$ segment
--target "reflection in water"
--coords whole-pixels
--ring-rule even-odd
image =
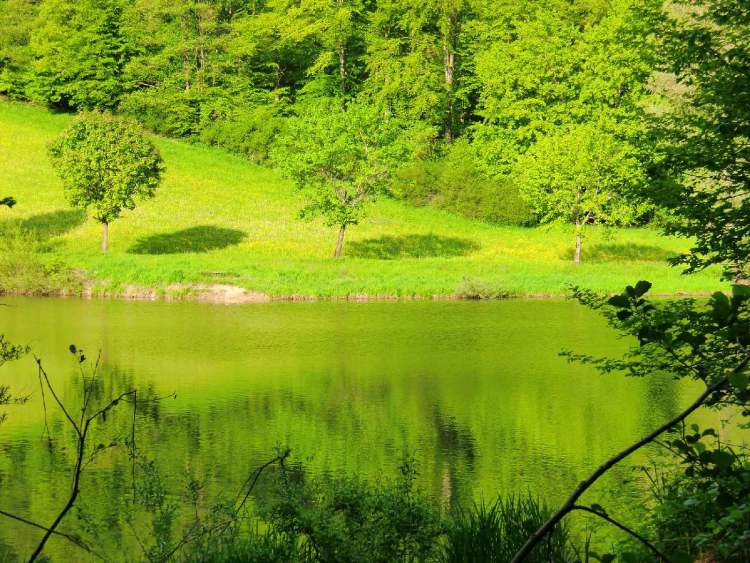
[[[461,483],[472,483],[474,475],[475,442],[470,428],[460,426],[453,417],[443,415],[437,403],[434,407],[434,425],[436,432],[437,446],[434,452],[436,469],[435,477],[440,479],[440,500],[443,507],[447,510],[454,504],[454,499],[460,500],[470,496],[470,491],[461,490]],[[433,490],[437,489],[434,484]]]
[[[0,314],[1,330],[14,342],[28,342],[42,359],[68,405],[80,400],[80,377],[67,349],[72,340],[90,353],[101,348],[103,367],[96,397],[104,401],[126,387],[152,397],[176,393],[176,398],[140,405],[137,415],[137,447],[155,460],[178,503],[187,480],[203,480],[202,503],[235,493],[250,471],[272,457],[277,444],[291,447],[295,460],[318,474],[355,474],[372,479],[393,476],[405,454],[417,458],[420,486],[446,508],[503,493],[530,491],[555,504],[600,461],[670,416],[683,401],[677,383],[597,375],[587,367],[568,365],[557,353],[565,348],[595,354],[618,352],[625,345],[606,330],[601,320],[574,303],[561,301],[525,301],[478,303],[269,304],[229,307],[187,303],[138,303],[93,301],[13,299]],[[49,418],[53,440],[43,438],[44,423],[32,359],[4,366],[0,374],[17,391],[33,393],[29,404],[11,409],[9,421],[0,428],[0,507],[48,523],[65,501],[74,454],[70,432],[57,412]],[[71,513],[62,528],[93,539],[113,557],[140,553],[135,537],[146,532],[147,523],[128,501],[131,465],[125,451],[114,449],[105,452],[85,473],[79,510]],[[34,530],[5,520],[0,527],[0,550],[9,560],[28,551],[40,538]],[[639,495],[636,484],[622,485],[633,473],[626,464],[600,485],[591,500],[605,504],[613,495]],[[109,422],[102,435],[127,435],[132,414],[122,411]],[[61,560],[81,557],[57,540],[49,548]]]

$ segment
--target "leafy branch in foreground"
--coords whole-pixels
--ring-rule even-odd
[[[578,500],[601,477],[617,464],[642,447],[655,442],[663,435],[681,423],[694,411],[705,406],[746,405],[750,399],[748,368],[750,355],[750,288],[734,285],[731,297],[719,292],[715,293],[704,307],[692,300],[653,302],[644,297],[651,287],[650,282],[642,281],[627,287],[623,293],[609,298],[598,296],[588,291],[576,290],[575,295],[581,303],[603,311],[611,326],[624,335],[635,337],[638,343],[620,359],[597,358],[585,355],[565,354],[573,361],[592,364],[604,373],[624,371],[630,375],[640,377],[670,374],[676,379],[690,379],[704,383],[705,389],[688,407],[647,435],[612,457],[600,466],[576,488],[560,509],[549,518],[528,540],[515,556],[512,563],[524,561],[565,516],[578,508]],[[727,463],[726,449],[720,447],[704,456],[705,464],[713,469],[720,469]],[[646,540],[649,547],[664,561],[670,560]],[[750,413],[746,408],[742,414],[747,417]],[[602,509],[594,512],[606,514]]]

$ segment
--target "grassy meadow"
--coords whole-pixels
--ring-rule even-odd
[[[639,279],[651,279],[658,294],[710,292],[720,287],[716,269],[686,277],[667,264],[665,259],[688,246],[685,240],[663,237],[654,229],[591,229],[585,237],[582,266],[572,264],[573,232],[562,227],[520,228],[486,224],[429,208],[415,208],[390,199],[373,204],[368,218],[348,231],[344,258],[332,259],[336,231],[318,222],[300,221],[296,216],[302,201],[292,186],[275,172],[218,149],[160,138],[156,139],[168,169],[156,196],[110,225],[110,253],[100,254],[100,226],[66,203],[60,182],[49,163],[45,147],[66,125],[72,117],[28,105],[0,101],[0,196],[11,195],[18,201],[15,209],[0,208],[0,224],[6,229],[19,226],[36,238],[34,257],[75,273],[73,277],[95,294],[121,295],[142,287],[169,293],[189,292],[191,287],[212,284],[231,285],[277,297],[301,296],[327,298],[350,297],[511,296],[564,294],[571,283],[601,291],[615,291]],[[26,279],[8,264],[0,274],[0,290],[21,292],[32,289],[33,272]]]

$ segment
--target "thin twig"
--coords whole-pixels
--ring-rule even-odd
[[[44,391],[44,385],[42,379],[41,372],[38,375],[41,393],[43,407],[44,413],[44,421],[45,429],[47,436],[48,440],[51,440],[51,434],[49,430],[47,409],[45,392]]]
[[[41,372],[44,376],[50,391],[71,423],[78,433],[78,441],[76,463],[74,468],[72,489],[67,502],[45,533],[29,559],[29,563],[33,563],[42,552],[48,540],[54,533],[57,527],[74,505],[80,492],[80,480],[84,465],[84,458],[87,436],[92,423],[101,415],[115,406],[126,396],[133,394],[133,391],[125,392],[87,418],[81,430],[68,414],[64,406],[55,393],[41,365],[41,361],[37,360]]]
[[[574,505],[572,509],[583,511],[593,514],[601,518],[625,532],[638,540],[658,557],[666,563],[670,563],[669,559],[655,547],[652,543],[636,532],[618,521],[612,518],[606,513],[594,510],[590,507],[581,505]]]
[[[55,530],[51,532],[56,536],[63,538],[79,548],[103,560],[105,559],[104,557],[94,551],[82,541],[69,534]],[[8,518],[42,530],[49,531],[49,529],[42,525],[27,519],[5,511],[0,509],[0,515],[4,516]]]
[[[48,388],[53,397],[64,414],[75,430],[79,437],[81,436],[81,431],[79,427],[73,419],[67,410],[64,405],[55,392],[50,382],[47,374],[43,367],[40,359],[35,356],[39,371],[44,378]]]
[[[237,520],[240,511],[246,502],[253,490],[259,478],[263,471],[272,465],[278,463],[283,467],[284,461],[290,455],[291,450],[287,449],[279,455],[265,463],[250,474],[243,485],[238,495],[237,499],[248,484],[250,484],[242,500],[236,507],[232,516],[226,520],[208,528],[203,528],[199,533],[191,534],[187,533],[183,537],[161,560],[166,561],[186,545],[218,530],[224,531],[230,525]]]

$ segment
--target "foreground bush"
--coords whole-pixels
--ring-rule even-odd
[[[263,516],[263,532],[256,528],[246,534],[234,529],[224,536],[192,546],[185,562],[215,563],[292,561],[301,563],[368,562],[507,562],[530,534],[549,514],[548,510],[531,497],[500,499],[491,504],[482,503],[441,516],[436,503],[414,489],[414,469],[406,463],[397,481],[372,484],[353,478],[321,478],[306,480],[301,473],[282,472],[270,496],[259,499]],[[531,558],[530,562],[553,561],[562,563],[575,560],[566,526],[561,526],[555,532],[550,541]]]

